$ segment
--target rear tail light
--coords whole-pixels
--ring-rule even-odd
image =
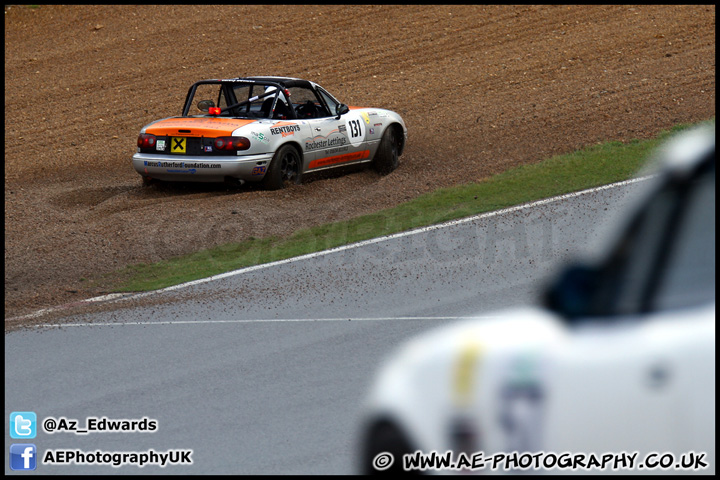
[[[149,134],[140,134],[137,141],[137,146],[141,148],[151,148],[155,146],[156,142],[156,136]]]
[[[219,150],[228,151],[246,150],[250,148],[250,139],[243,137],[219,137],[215,139],[214,144],[215,149]]]

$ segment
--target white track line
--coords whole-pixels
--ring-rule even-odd
[[[349,317],[335,318],[284,319],[242,319],[220,320],[195,320],[130,322],[74,323],[44,324],[38,325],[39,328],[91,327],[104,326],[147,326],[152,325],[221,324],[266,323],[290,323],[335,322],[358,322],[381,321],[421,321],[487,319],[500,318],[495,316],[441,316],[437,317],[398,317],[356,318]]]
[[[650,175],[602,186],[540,200],[507,208],[447,222],[440,224],[424,227],[346,245],[322,251],[291,258],[243,268],[229,272],[168,287],[154,291],[132,294],[109,294],[51,308],[42,309],[33,313],[4,320],[7,322],[35,318],[53,312],[80,305],[103,302],[114,302],[127,299],[135,299],[201,284],[245,273],[331,254],[390,240],[418,234],[505,214],[517,211],[540,206],[596,192],[624,186],[646,180],[654,176]]]

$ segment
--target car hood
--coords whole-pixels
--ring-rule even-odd
[[[233,132],[239,128],[255,122],[257,120],[248,119],[205,117],[170,117],[152,123],[145,126],[141,133],[146,133],[160,136],[167,135],[174,135],[190,137],[209,137],[230,136]]]

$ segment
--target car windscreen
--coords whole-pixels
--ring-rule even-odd
[[[602,315],[621,315],[684,308],[715,300],[715,171],[713,162],[700,170],[700,174],[690,180],[675,181],[671,179],[649,199],[646,205],[635,218],[626,234],[622,236],[609,260],[602,270],[593,299],[593,312]]]
[[[667,262],[662,274],[658,276],[658,285],[653,300],[653,309],[664,310],[687,307],[715,301],[715,164],[714,160],[690,185],[682,217],[673,225],[675,234],[672,249],[668,253]]]

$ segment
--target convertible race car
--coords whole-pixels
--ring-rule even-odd
[[[610,228],[598,230],[604,245],[596,254],[566,267],[545,290],[540,304],[496,311],[492,319],[470,319],[424,333],[395,352],[381,369],[365,402],[360,429],[359,469],[364,473],[480,473],[715,473],[715,137],[714,125],[681,134],[662,149],[634,205],[619,211]],[[432,453],[442,456],[449,452],[455,456],[443,464],[432,462]]]
[[[224,182],[236,183],[261,182],[267,189],[280,189],[292,183],[300,184],[303,173],[367,162],[382,174],[388,174],[397,167],[407,139],[407,128],[399,114],[385,109],[350,107],[338,101],[322,87],[310,81],[283,77],[247,77],[243,78],[207,80],[196,82],[189,89],[181,116],[165,118],[151,123],[142,128],[137,141],[137,150],[132,159],[134,169],[141,175],[145,184],[157,181]]]

